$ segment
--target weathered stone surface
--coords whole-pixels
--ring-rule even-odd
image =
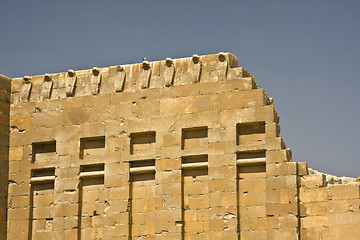
[[[141,63],[141,67],[139,75],[140,89],[144,89],[149,88],[150,81],[152,70],[149,62],[145,60],[147,59],[145,57],[144,60],[142,64]]]
[[[29,101],[32,88],[32,85],[31,78],[27,76],[26,75],[23,79],[24,83],[21,88],[20,93],[20,100],[24,102]]]
[[[169,87],[173,85],[173,83],[175,75],[175,68],[173,60],[171,58],[167,58],[165,62],[166,67],[165,68],[164,74],[165,84],[166,87]]]
[[[118,66],[116,70],[115,79],[115,90],[116,92],[120,92],[124,90],[126,76],[126,72],[123,66]]]
[[[99,68],[94,67],[92,70],[91,83],[91,92],[93,95],[97,95],[99,92],[99,90],[102,78],[102,75]]]
[[[71,97],[74,96],[75,92],[76,85],[77,81],[77,77],[75,71],[71,69],[70,69],[67,74],[66,79],[66,95],[67,97]]]
[[[218,68],[219,68],[218,73],[218,79],[219,81],[223,81],[226,80],[228,72],[228,66],[229,68],[228,60],[223,52],[220,52],[218,56],[219,63],[217,64],[219,65]]]
[[[191,61],[191,67],[190,69],[191,79],[193,83],[198,83],[200,80],[202,69],[202,62],[200,57],[199,56],[195,54],[192,58]]]
[[[263,89],[259,89],[252,76],[243,67],[237,67],[237,59],[231,53],[222,53],[179,59],[168,58],[164,61],[150,62],[143,59],[143,63],[79,71],[21,78],[11,80],[0,75],[0,239],[164,239],[358,239],[360,220],[360,182],[350,178],[339,178],[309,170],[305,162],[294,162],[291,153],[280,136],[279,118],[271,100]]]
[[[53,82],[51,76],[52,75],[46,74],[44,76],[44,81],[42,85],[41,96],[43,100],[46,100],[51,98],[52,91],[53,87]]]
[[[11,83],[11,79],[8,78],[0,74],[0,92],[2,97],[0,99],[0,239],[6,239],[7,230],[6,221],[7,211],[6,213],[7,207],[8,196],[7,193],[8,189],[9,167],[9,145],[10,123],[10,103]],[[21,158],[21,150],[18,154],[17,158]],[[23,204],[18,204],[20,209],[26,207],[21,205]],[[17,205],[17,202],[13,203]]]

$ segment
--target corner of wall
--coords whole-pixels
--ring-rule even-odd
[[[0,239],[6,239],[6,231],[7,227],[6,223],[7,205],[8,175],[9,159],[9,127],[10,105],[11,79],[8,78],[0,74]]]

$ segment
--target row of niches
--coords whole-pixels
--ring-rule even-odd
[[[79,175],[80,179],[85,181],[85,184],[94,184],[95,182],[99,183],[99,181],[92,182],[91,179],[99,179],[102,184],[104,181],[104,170],[105,164],[103,163],[97,163],[95,164],[81,165],[80,168]],[[31,177],[30,182],[33,184],[39,184],[44,183],[51,182],[55,181],[56,176],[55,171],[55,167],[49,167],[51,168],[32,169],[31,172]]]
[[[236,125],[236,145],[250,145],[265,144],[265,122],[252,122],[250,123],[240,123]],[[182,129],[181,140],[181,149],[185,150],[193,148],[202,148],[206,149],[208,145],[208,126],[200,126],[202,127],[184,128]],[[150,131],[146,132],[130,133],[130,155],[155,153],[156,143],[156,131]],[[102,155],[105,147],[105,136],[97,136],[95,137],[81,138],[80,140],[79,159],[82,159],[89,155]],[[56,158],[56,140],[51,141],[32,143],[32,162],[38,161],[53,160]]]
[[[99,95],[103,84],[104,85],[109,83],[105,79],[111,79],[111,87],[107,86],[107,88],[111,88],[113,92],[122,92],[133,85],[129,77],[136,78],[136,86],[140,89],[146,89],[150,88],[150,81],[153,75],[161,75],[164,87],[170,87],[177,84],[174,82],[177,71],[185,71],[181,63],[170,58],[168,58],[164,61],[159,62],[159,66],[149,62],[144,58],[138,71],[134,67],[124,66],[118,66],[100,69],[101,68],[94,67],[91,72],[89,81],[84,82],[84,71],[77,72],[73,70],[69,70],[64,76],[65,80],[61,81],[56,75],[48,74],[44,74],[39,97],[41,101],[52,98],[53,89],[65,89],[67,94],[62,97],[73,97],[78,90],[86,85],[86,90],[89,95]],[[204,73],[202,59],[201,57],[195,54],[192,57],[186,69],[187,74],[187,78],[190,78],[189,82],[194,83],[200,82],[201,77]],[[220,81],[227,79],[229,64],[227,54],[221,52],[218,55],[215,71],[217,71],[217,80]],[[20,101],[25,102],[30,100],[30,95],[34,90],[32,77],[26,76],[23,79],[21,88],[19,89],[20,93]],[[151,68],[161,68],[161,72],[152,73],[159,70]]]
[[[104,184],[105,163],[96,163],[94,164],[90,164],[80,165],[79,173],[79,177],[82,182],[81,185]],[[129,166],[130,180],[139,180],[144,178],[137,175],[147,175],[152,174],[155,179],[155,159],[146,159],[144,160],[137,160],[128,162]],[[41,184],[45,183],[54,182],[56,177],[55,171],[55,167],[49,167],[51,168],[31,169],[31,184]],[[208,169],[208,155],[202,154],[204,155],[197,155],[181,157],[182,169],[186,170],[191,169]]]
[[[97,137],[80,138],[79,160],[84,158],[84,156],[91,155],[95,157],[102,156],[104,152],[105,146],[105,136],[95,136]],[[31,161],[33,164],[36,160],[38,162],[47,161],[51,161],[56,159],[56,140],[50,141],[38,142],[32,143],[32,156]]]
[[[167,194],[176,194],[172,201],[176,200],[181,207],[182,215],[181,221],[176,222],[181,227],[182,235],[186,237],[192,235],[204,235],[206,231],[200,226],[207,226],[211,207],[209,194],[210,184],[220,184],[216,181],[211,182],[208,170],[208,154],[200,155],[184,156],[180,158],[181,164],[181,177],[171,190],[166,187]],[[129,189],[124,192],[122,199],[127,201],[126,208],[129,217],[124,219],[127,223],[129,239],[142,239],[149,236],[155,236],[155,221],[144,222],[144,218],[154,219],[155,214],[164,207],[164,203],[156,202],[157,194],[156,188],[159,187],[159,191],[164,191],[162,186],[155,182],[162,181],[165,175],[157,174],[155,169],[156,161],[163,160],[149,159],[145,160],[129,161],[129,174],[123,175],[129,180]],[[106,188],[104,188],[106,163],[80,165],[78,175],[79,183],[71,192],[78,200],[72,203],[77,209],[78,224],[74,228],[82,239],[95,239],[93,235],[96,229],[101,230],[104,226],[104,219],[111,215],[105,213],[104,207],[108,201],[116,200],[118,196],[115,191],[115,199],[111,199],[111,194],[105,194]],[[56,168],[45,168],[31,170],[30,214],[28,214],[30,239],[43,239],[46,233],[53,231],[54,215],[54,209],[57,204],[55,198]],[[231,182],[235,184],[232,189],[237,189],[238,211],[237,220],[241,227],[243,222],[249,221],[247,215],[254,211],[248,209],[250,205],[251,209],[266,204],[266,165],[258,163],[254,165],[237,164],[236,182]],[[239,161],[259,159],[265,156],[265,151],[257,152],[239,152],[237,156]],[[201,218],[193,218],[195,211],[200,212]],[[87,224],[96,221],[96,225]],[[211,174],[219,175],[220,173],[212,172]],[[265,218],[265,215],[255,216]],[[256,188],[250,187],[256,185]],[[256,221],[255,217],[252,221]]]
[[[148,153],[155,153],[156,135],[155,131],[146,132],[130,133],[130,154],[133,155]],[[181,140],[181,149],[184,150],[188,149],[189,147],[200,146],[207,148],[208,142],[208,126],[201,126],[203,127],[185,128],[182,129]],[[168,143],[164,143],[165,146]]]
[[[85,184],[104,183],[105,167],[105,163],[94,163],[90,164],[80,165],[79,174],[80,179],[83,180]],[[236,165],[240,167],[255,166],[263,166],[265,169],[266,161],[266,150],[259,150],[255,151],[236,152]],[[145,174],[156,174],[156,161],[163,161],[165,160],[147,159],[141,159],[139,160],[127,161],[129,168],[129,172],[132,180],[137,179],[136,175]],[[206,170],[206,175],[209,166],[208,161],[208,154],[200,154],[198,155],[189,155],[180,157],[181,165],[181,170],[196,170],[201,169]],[[38,183],[49,182],[54,181],[56,176],[55,171],[55,167],[48,167],[50,168],[32,169],[31,172],[31,183],[37,184]],[[102,179],[99,181],[91,181],[94,179]]]
[[[236,126],[236,145],[260,145],[265,143],[265,124],[264,120],[259,122],[239,123]],[[181,150],[184,150],[196,148],[202,148],[206,149],[208,145],[208,126],[199,126],[201,127],[184,128],[182,129],[181,138]],[[130,154],[133,155],[144,153],[155,153],[156,135],[156,131],[151,131],[147,132],[143,132],[135,133],[130,134]]]

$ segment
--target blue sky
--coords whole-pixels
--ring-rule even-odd
[[[281,134],[287,144],[293,151],[294,161],[307,161],[309,166],[323,172],[356,177],[360,175],[360,129],[358,121],[360,117],[360,79],[357,71],[360,67],[360,0],[337,1],[333,0],[299,1],[292,0],[254,1],[215,1],[209,0],[199,1],[142,1],[138,0],[126,1],[105,0],[101,1],[90,0],[62,1],[47,0],[19,1],[15,0],[11,1],[2,0],[0,4],[0,73],[10,77],[16,77],[66,71],[71,68],[76,70],[113,65],[139,62],[146,56],[149,61],[190,56],[194,54],[210,54],[228,50],[238,57],[240,66],[245,67],[255,78],[260,87],[265,89],[269,96],[274,98],[274,103],[280,116]]]

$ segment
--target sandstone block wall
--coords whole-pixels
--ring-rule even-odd
[[[10,101],[11,81],[10,79],[0,74],[0,238],[6,239],[6,211],[7,207],[8,175],[9,146],[9,136],[10,132],[9,128],[10,108]]]
[[[303,239],[360,239],[360,234],[359,224],[360,222],[360,190],[359,183],[347,178],[339,178],[316,172],[312,174],[301,176],[300,199],[300,206],[301,230]]]
[[[270,98],[257,86],[252,75],[238,65],[236,57],[228,52],[205,56],[150,62],[88,70],[12,79],[11,87],[9,173],[7,239],[238,239],[358,239],[356,226],[360,224],[359,183],[352,179],[340,180],[308,170],[306,163],[294,162],[280,135],[279,118]]]

